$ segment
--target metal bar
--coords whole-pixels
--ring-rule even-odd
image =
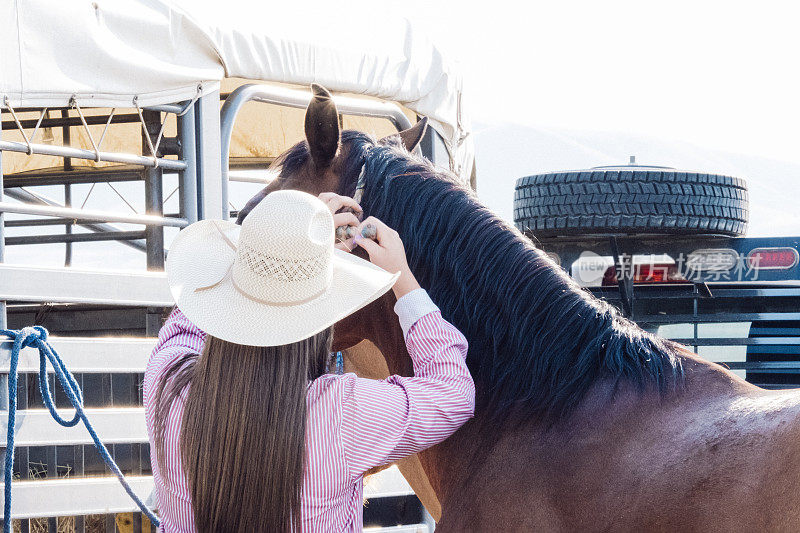
[[[186,219],[190,224],[198,220],[197,175],[195,127],[195,106],[191,105],[183,115],[177,118],[181,151],[181,159],[185,161],[187,166],[179,175],[180,216]]]
[[[196,154],[198,178],[198,219],[213,218],[227,218],[227,196],[224,190],[225,177],[221,179],[222,171],[220,156],[221,150],[221,136],[219,98],[219,91],[215,90],[200,98],[196,103],[195,122]]]
[[[60,204],[40,193],[35,194],[23,189],[8,189],[5,191],[8,196],[20,201],[25,202],[56,207],[61,207]],[[87,220],[80,217],[75,217],[74,222],[79,225],[94,232],[104,232],[119,231],[118,227],[111,224],[99,223],[88,223]],[[141,251],[145,251],[145,244],[143,240],[137,241],[121,241],[121,243],[137,250]],[[59,218],[55,218],[52,220],[59,220]],[[16,223],[23,221],[14,221]]]
[[[618,288],[622,304],[624,316],[628,317],[632,317],[633,312],[632,283],[628,274],[627,265],[623,263],[620,257],[618,243],[616,237],[610,237],[610,243],[616,269]]]
[[[763,345],[780,346],[800,346],[800,338],[796,337],[756,337],[754,338],[672,338],[670,340],[681,344],[697,346],[759,346]]]
[[[734,288],[719,288],[711,283],[714,299],[718,300],[722,298],[752,298],[775,297],[800,297],[800,287],[788,287]],[[675,284],[671,286],[665,285],[653,286],[641,285],[637,286],[637,299],[690,299],[700,297],[693,292],[693,284]],[[618,292],[616,288],[606,287],[593,287],[589,290],[597,296],[614,297]],[[680,289],[684,292],[676,292]]]
[[[141,109],[146,111],[150,111],[170,113],[179,114],[185,110],[185,106],[188,102],[184,103],[178,104],[166,104],[151,106],[146,107]]]
[[[5,226],[6,228],[15,227],[29,227],[52,226],[64,225],[70,222],[80,225],[81,223],[86,221],[78,219],[56,218],[40,218],[38,219],[18,219],[6,221]]]
[[[243,106],[248,102],[253,101],[297,108],[306,108],[311,100],[312,94],[307,90],[299,90],[286,87],[261,84],[246,84],[238,88],[227,97],[220,113],[220,127],[221,137],[220,141],[221,157],[222,193],[223,218],[227,219],[230,145],[236,117]],[[399,132],[412,126],[411,122],[396,104],[369,100],[339,95],[334,95],[333,99],[340,113],[351,115],[384,118],[392,122]]]
[[[58,424],[52,417],[49,411],[44,409],[18,410],[19,421],[14,443],[19,446],[44,446],[51,447],[76,444],[89,445],[93,443],[92,436],[80,425],[67,428]],[[145,411],[143,407],[115,407],[111,408],[86,408],[87,415],[102,441],[107,444],[114,443],[133,443],[148,442],[148,437],[145,419]],[[61,416],[70,417],[75,413],[73,408],[59,408],[57,410]],[[4,412],[0,417],[0,428],[6,432],[8,425],[8,416]]]
[[[266,185],[272,182],[275,177],[277,177],[277,173],[271,172],[267,172],[267,177],[261,177],[253,176],[239,172],[234,171],[229,173],[229,181],[234,182],[251,183],[262,184]]]
[[[46,326],[53,332],[72,335],[143,335],[145,331],[145,310],[125,308],[124,306],[102,305],[80,305],[68,303],[49,303],[47,307]],[[40,302],[32,301],[9,305],[9,319],[13,316],[15,321],[20,324],[32,324],[37,322],[37,316],[42,309]]]
[[[0,300],[26,302],[52,302],[147,307],[170,307],[174,305],[174,300],[167,285],[165,273],[145,272],[113,272],[89,270],[81,270],[74,268],[40,268],[28,266],[0,264]]]
[[[4,262],[4,242],[3,238],[4,236],[5,218],[4,213],[0,210],[0,263]],[[0,203],[4,203],[4,182],[2,161],[3,157],[2,151],[0,149]],[[5,328],[6,326],[5,302],[0,301],[0,328]],[[0,144],[2,141],[2,124],[0,124]]]
[[[72,243],[65,243],[65,261],[64,266],[71,266],[72,260]],[[62,127],[63,143],[66,146],[71,146],[71,129],[67,126]],[[64,207],[71,208],[71,186],[65,183],[65,192]],[[64,158],[64,167],[65,171],[73,171],[73,166],[71,158]],[[61,114],[62,118],[69,118],[69,109],[62,109]],[[72,224],[66,224],[65,229],[66,233],[72,233]],[[79,111],[80,117],[85,127],[86,122],[82,114]],[[97,152],[96,146],[94,151]],[[86,128],[88,134],[88,126]]]
[[[737,361],[735,362],[723,362],[717,363],[728,367],[730,370],[744,370],[761,372],[766,373],[800,373],[800,361],[770,361],[766,362],[758,361]]]
[[[71,266],[72,262],[72,256],[73,248],[72,243],[76,241],[68,240],[70,241],[65,241],[65,261],[64,266]],[[70,184],[64,184],[65,192],[65,207],[70,208],[72,207],[72,189]],[[70,220],[65,226],[65,234],[72,236],[73,230],[73,224]],[[104,235],[102,234],[92,234],[87,235]]]
[[[189,224],[184,218],[169,218],[145,215],[127,215],[101,211],[87,210],[28,204],[17,204],[0,201],[0,212],[26,214],[99,221],[178,227],[184,227]]]
[[[74,184],[134,181],[141,181],[142,177],[141,170],[128,167],[107,167],[103,168],[91,167],[81,167],[71,170],[56,170],[48,169],[41,171],[32,171],[6,176],[5,183],[5,188],[17,187]]]
[[[71,372],[84,374],[95,373],[144,373],[148,358],[157,342],[156,338],[136,337],[55,337],[49,337],[50,343],[57,351]],[[31,347],[21,349],[18,367],[20,373],[35,373],[39,371],[39,357],[38,350]],[[0,372],[7,372],[10,360],[12,341],[4,338],[0,343]],[[20,402],[19,409],[27,409],[27,404]],[[48,373],[54,373],[53,369],[48,366]]]
[[[79,117],[64,117],[62,108],[62,118],[56,119],[43,119],[40,128],[74,127],[82,126],[82,122]],[[115,114],[111,123],[113,124],[130,123],[136,123],[139,121],[138,114]],[[84,117],[88,125],[105,125],[108,121],[108,116],[104,115],[92,115]],[[25,119],[20,121],[21,126],[26,129],[34,128],[37,122],[37,119]],[[8,129],[13,129],[17,124],[13,121],[3,121],[3,128]]]
[[[186,166],[185,161],[160,158],[156,160],[150,157],[119,153],[103,152],[96,154],[92,151],[69,147],[30,143],[31,155],[47,155],[59,157],[69,157],[86,160],[112,162],[150,167],[158,166],[170,170],[183,170]],[[24,153],[29,153],[28,146],[24,143],[8,141],[0,141],[0,150]]]
[[[77,242],[90,242],[113,241],[137,240],[145,238],[147,233],[144,231],[114,231],[116,232],[94,233],[76,233],[54,234],[22,236],[5,238],[5,245],[24,245],[43,244],[64,243],[69,244]],[[68,263],[64,266],[70,266]]]
[[[0,409],[7,411],[9,407],[8,402],[8,374],[0,374]],[[4,212],[0,211],[0,266],[4,261],[4,245],[5,231],[5,217]],[[0,329],[7,329],[7,308],[6,301],[0,297]],[[4,203],[3,163],[2,165],[3,154],[0,150],[0,203]],[[2,142],[2,123],[0,123],[0,142]]]
[[[274,157],[231,157],[229,160],[229,169],[248,170],[261,170],[266,169],[278,158]]]
[[[163,170],[158,167],[150,167],[143,170],[145,185],[145,207],[147,215],[163,218]],[[146,236],[146,259],[147,269],[159,271],[164,270],[164,238],[163,227],[158,225],[148,225],[145,230]],[[161,113],[156,111],[143,111],[144,129],[142,143],[148,142],[152,149],[151,139],[154,134],[158,135],[161,127]],[[158,156],[157,150],[153,155]]]
[[[697,342],[699,331],[699,325],[697,322],[693,322],[692,326],[693,332],[693,340],[692,347],[693,351],[697,351],[699,346]],[[694,316],[698,316],[698,309],[699,305],[697,297],[692,300],[693,312],[692,310]],[[696,296],[699,294],[698,287],[695,283],[693,289],[693,294]]]
[[[705,315],[700,314],[699,316],[680,314],[682,315],[658,315],[638,316],[636,322],[654,324],[668,324],[691,323],[696,321],[700,323],[731,323],[761,321],[795,321],[800,320],[800,312],[792,313],[783,313],[776,312],[772,313],[716,313]]]
[[[30,518],[130,512],[138,510],[137,506],[124,490],[116,476],[51,479],[12,484],[12,490],[14,505],[13,518]],[[151,476],[127,476],[128,481],[133,489],[143,500],[147,500],[153,489],[153,481]]]

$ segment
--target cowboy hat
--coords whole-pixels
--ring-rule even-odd
[[[310,194],[292,190],[281,190],[267,195],[250,213],[240,226],[230,221],[205,220],[194,223],[181,231],[171,245],[166,264],[168,284],[178,306],[188,319],[208,334],[233,343],[257,346],[276,346],[300,341],[321,331],[376,299],[390,289],[398,277],[358,257],[334,248],[334,225],[332,215],[324,203]]]

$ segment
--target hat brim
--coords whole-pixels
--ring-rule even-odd
[[[399,275],[390,273],[354,255],[334,249],[332,281],[327,290],[318,297],[297,305],[271,305],[249,299],[235,288],[229,276],[224,278],[237,253],[223,238],[221,231],[234,243],[238,242],[239,225],[229,221],[207,220],[195,223],[181,231],[171,244],[166,264],[167,277],[171,292],[179,308],[198,328],[215,337],[237,344],[257,346],[276,346],[297,342],[318,333],[380,297],[392,287]],[[220,282],[214,287],[196,290]]]

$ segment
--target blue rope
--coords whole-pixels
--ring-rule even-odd
[[[105,463],[118,478],[125,490],[151,522],[157,527],[161,524],[153,512],[147,507],[133,491],[89,421],[83,408],[83,397],[79,385],[58,354],[47,341],[48,331],[41,326],[25,327],[20,331],[0,329],[0,333],[13,341],[8,380],[8,420],[7,441],[5,453],[4,492],[4,533],[11,533],[12,518],[11,509],[15,427],[15,420],[17,404],[18,366],[20,351],[26,347],[38,347],[40,357],[39,386],[43,402],[55,420],[62,426],[73,427],[82,421]],[[56,410],[54,401],[50,391],[47,376],[47,364],[49,360],[62,389],[75,409],[75,415],[69,420],[62,418]]]

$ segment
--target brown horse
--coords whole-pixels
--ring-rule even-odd
[[[280,158],[280,177],[249,203],[245,213],[271,190],[294,188],[317,194],[329,190],[353,196],[359,176],[364,176],[364,213],[378,217],[397,230],[404,241],[412,270],[451,322],[464,332],[470,343],[468,362],[478,390],[476,416],[448,440],[418,455],[441,509],[438,531],[800,531],[800,393],[764,391],[670,342],[647,333],[619,315],[615,309],[582,290],[524,236],[480,205],[475,197],[446,174],[410,153],[424,132],[424,122],[392,138],[376,142],[360,132],[340,132],[337,111],[327,91],[317,86],[306,116],[306,142],[298,144]],[[392,373],[409,375],[412,369],[389,294],[335,326],[335,345],[339,350],[369,340],[382,352]]]

